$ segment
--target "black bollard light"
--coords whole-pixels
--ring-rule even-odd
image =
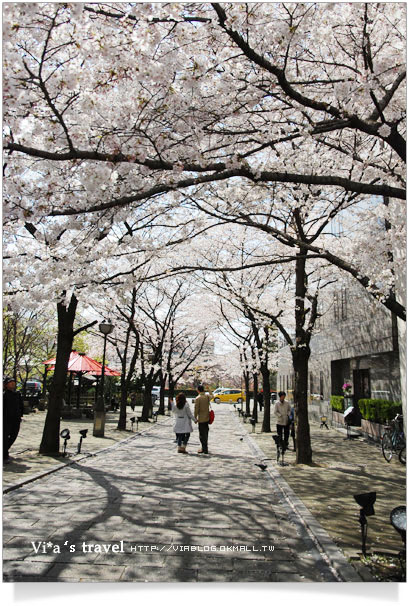
[[[251,417],[249,420],[249,421],[252,426],[252,433],[255,433],[255,429],[256,421],[255,419]]]
[[[354,498],[357,504],[361,506],[359,521],[361,526],[362,544],[362,552],[365,557],[366,555],[366,542],[368,526],[367,517],[375,514],[374,508],[373,506],[376,500],[376,492],[370,492],[368,493],[354,495]]]
[[[321,419],[320,429],[324,427],[328,430],[329,428],[327,424],[327,417],[325,416],[321,416],[320,421]],[[348,425],[347,426],[348,428]]]
[[[136,417],[132,417],[130,418],[131,426],[131,431],[133,431],[134,423],[136,423],[137,425],[136,429],[138,430],[138,420]]]
[[[277,455],[277,463],[279,462],[280,458],[281,451],[280,438],[278,435],[272,435],[272,437],[276,445]]]
[[[156,412],[153,412],[153,421],[154,423],[157,422],[158,418],[158,411],[154,411]]]
[[[80,435],[80,440],[78,444],[77,450],[77,454],[79,454],[81,452],[82,440],[87,437],[87,435],[88,429],[84,429],[79,431]]]
[[[63,455],[65,458],[66,454],[66,450],[67,442],[70,438],[70,433],[69,429],[65,429],[60,432],[60,436],[64,439],[64,446]]]

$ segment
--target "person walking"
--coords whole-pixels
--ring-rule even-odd
[[[198,395],[195,399],[195,405],[194,414],[195,418],[198,423],[201,447],[198,451],[199,454],[208,454],[208,444],[209,422],[210,399],[210,395],[204,393],[204,388],[202,384],[197,387]]]
[[[174,432],[176,433],[177,441],[177,452],[182,453],[186,453],[186,447],[189,440],[190,434],[193,430],[191,420],[197,422],[183,393],[179,393],[176,398],[176,404],[172,403],[172,409],[175,415],[175,419]]]
[[[277,424],[276,426],[278,435],[280,439],[282,446],[282,451],[283,453],[287,450],[289,437],[290,423],[291,406],[289,402],[284,399],[286,395],[284,391],[280,391],[278,395],[279,395],[279,400],[277,400],[274,406],[274,413],[276,417]]]
[[[264,405],[264,396],[263,391],[260,391],[257,396],[257,400],[259,405],[260,412],[263,411]]]
[[[3,382],[3,460],[5,463],[10,461],[9,450],[15,441],[18,435],[23,414],[24,406],[21,394],[15,391],[16,389],[16,383],[14,378],[6,377]]]

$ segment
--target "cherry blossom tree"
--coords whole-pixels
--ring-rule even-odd
[[[55,277],[57,294],[67,293],[67,304],[74,284],[79,297],[92,285],[98,293],[119,280],[130,290],[138,270],[154,252],[161,257],[158,276],[176,267],[177,241],[184,243],[213,227],[212,221],[225,224],[233,221],[265,232],[290,249],[288,256],[279,254],[275,261],[296,262],[304,276],[307,261],[321,266],[323,259],[349,273],[399,317],[405,319],[405,308],[392,288],[395,257],[389,259],[389,245],[404,233],[405,93],[405,10],[402,4],[186,4],[14,4],[8,4],[5,13],[5,223],[14,241],[8,267],[10,288],[17,306],[19,283],[13,291],[14,280]],[[385,196],[388,204],[364,206],[363,224],[389,219],[393,229],[378,254],[390,276],[390,284],[381,283],[381,263],[366,264],[369,254],[355,254],[353,246],[343,253],[322,235],[329,221],[359,198]],[[345,201],[337,210],[328,210],[323,225],[316,216],[318,233],[302,231],[298,224],[306,226],[307,200]],[[207,212],[209,220],[191,216],[194,199],[203,214],[210,200],[224,200],[226,205],[235,188],[250,192],[236,197],[236,212]],[[275,212],[283,207],[291,220],[264,223],[269,200]],[[296,302],[301,322],[306,319],[305,304],[306,284],[303,276]],[[186,259],[186,267],[199,268],[191,250]],[[43,300],[45,289],[33,288],[33,299]],[[149,228],[153,243],[147,245],[143,232]],[[261,218],[256,209],[263,199],[265,207]],[[82,268],[73,280],[73,267]]]
[[[402,163],[405,159],[404,126],[405,105],[404,8],[399,4],[292,4],[218,5],[168,4],[64,5],[53,4],[10,6],[6,14],[6,119],[10,129],[6,149],[13,154],[11,172],[19,176],[23,165],[33,159],[45,172],[36,189],[47,195],[41,209],[24,209],[34,215],[38,210],[55,216],[120,209],[154,196],[204,182],[221,181],[237,177],[254,182],[288,182],[341,187],[349,191],[405,199]],[[65,187],[56,186],[63,204],[57,205],[53,186],[65,173]],[[98,201],[109,186],[109,201]],[[78,115],[87,115],[86,124],[78,119]],[[13,101],[18,96],[18,110]]]

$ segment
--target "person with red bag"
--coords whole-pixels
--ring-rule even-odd
[[[210,401],[211,399],[209,395],[204,393],[204,389],[203,385],[198,385],[197,390],[199,395],[195,399],[194,416],[198,423],[201,447],[198,451],[199,454],[208,454],[208,439],[210,415]]]
[[[177,452],[182,453],[186,453],[186,449],[190,434],[193,430],[191,420],[197,422],[191,410],[184,393],[179,393],[176,398],[176,404],[172,403],[172,409],[175,415],[175,420],[174,431],[177,437]]]

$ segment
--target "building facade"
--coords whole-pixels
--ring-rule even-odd
[[[309,381],[308,388],[311,402],[317,399],[329,400],[331,395],[343,395],[343,383],[350,383],[353,387],[354,403],[363,398],[379,398],[394,401],[401,401],[401,386],[397,319],[383,306],[377,302],[360,286],[342,286],[335,289],[327,307],[323,306],[321,317],[317,320],[316,329],[311,341],[311,355],[309,365]],[[280,344],[278,369],[279,389],[286,391],[292,401],[294,379],[290,347]]]

